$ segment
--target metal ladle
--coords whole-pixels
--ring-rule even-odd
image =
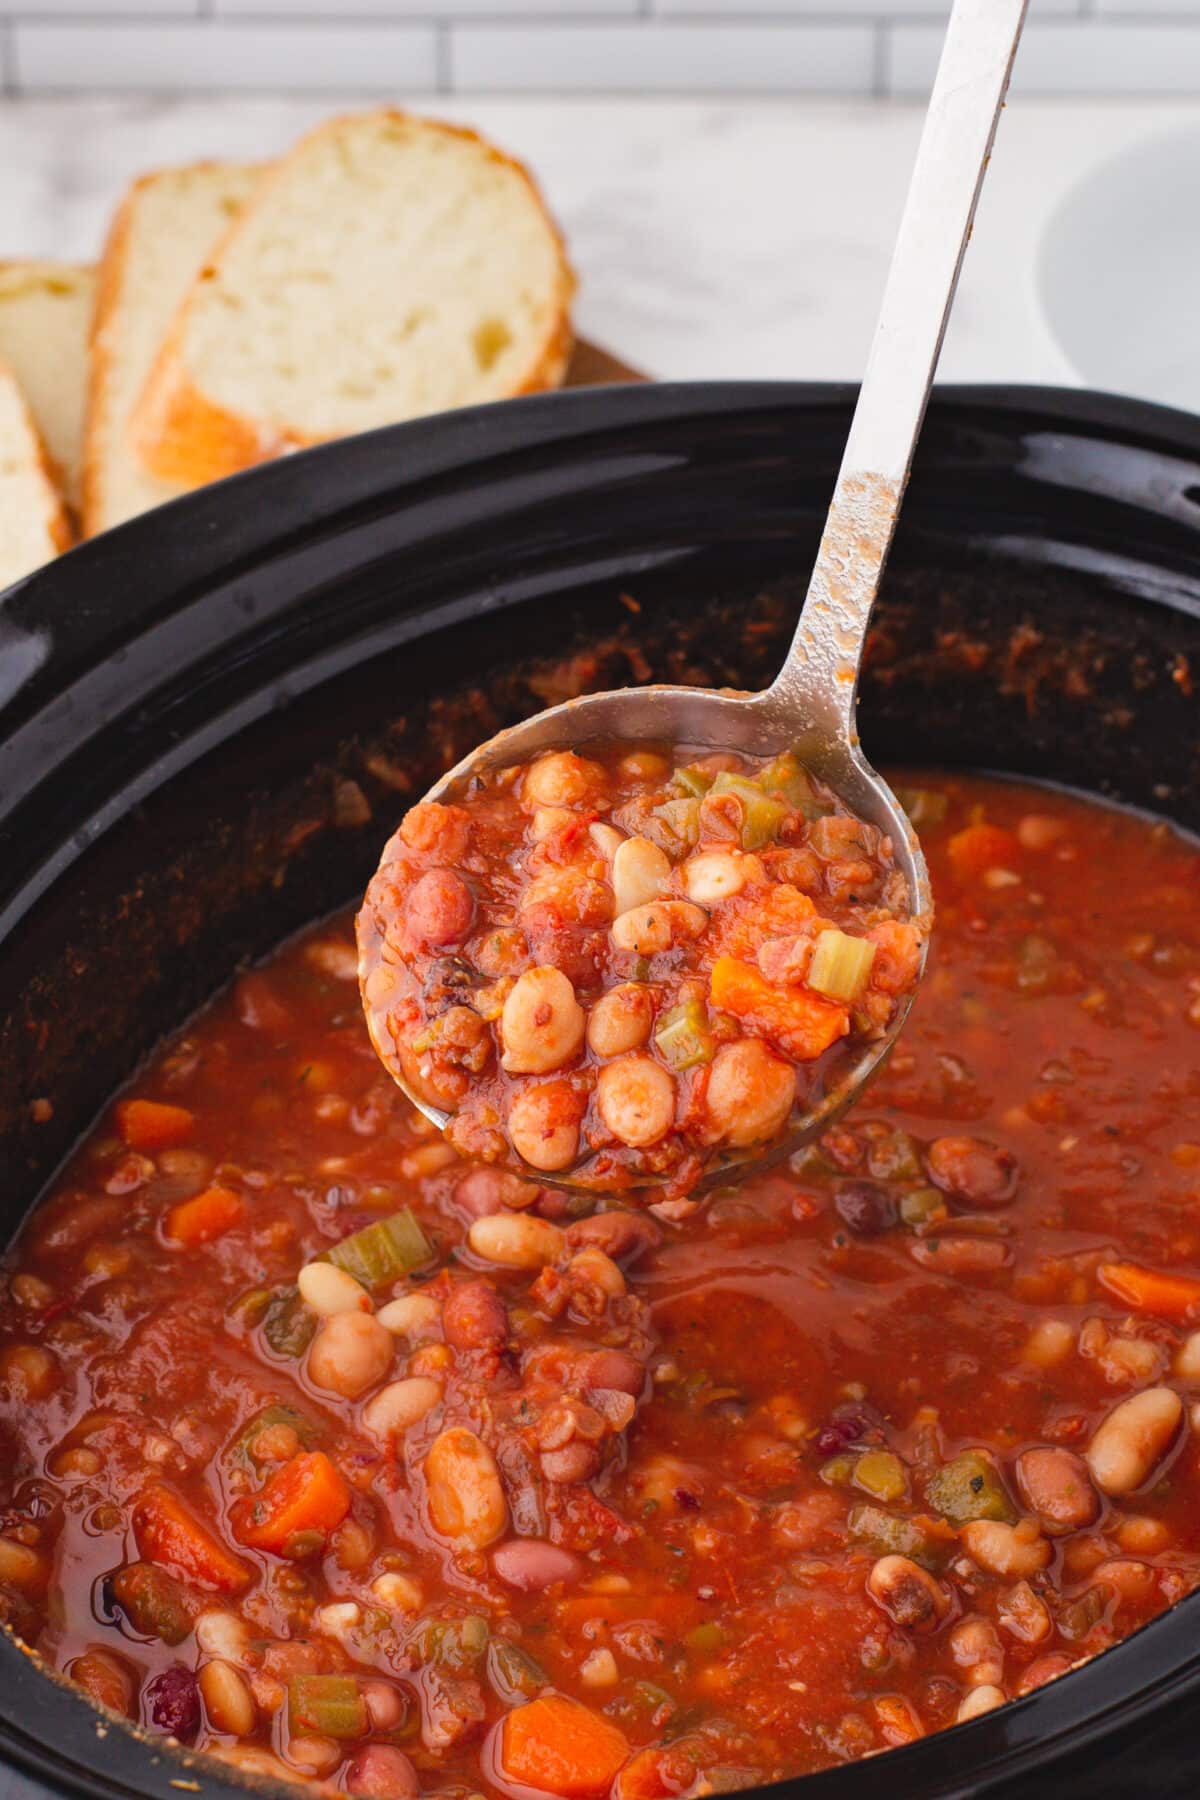
[[[790,749],[856,813],[889,838],[909,891],[911,916],[929,919],[932,905],[927,868],[916,836],[892,790],[862,755],[856,726],[857,688],[867,631],[902,501],[1023,21],[1027,0],[955,0],[922,135],[865,374],[803,609],[785,663],[771,686],[756,695],[661,685],[584,695],[548,709],[494,736],[444,774],[424,796],[431,801],[451,800],[478,774],[526,761],[546,751],[606,742],[675,744],[769,757]],[[728,1181],[732,1169],[775,1159],[821,1130],[849,1103],[883,1060],[903,1024],[911,996],[898,1007],[885,1037],[873,1042],[811,1111],[794,1113],[785,1140],[725,1157],[704,1179]],[[423,1113],[441,1129],[451,1116],[412,1091],[388,1061],[389,1070]],[[582,1185],[579,1176],[537,1173],[536,1179],[556,1185]]]

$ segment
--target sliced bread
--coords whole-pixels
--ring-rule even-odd
[[[467,130],[383,109],[330,121],[309,134],[270,172],[177,311],[134,416],[134,440],[145,465],[158,479],[196,485],[293,448],[429,413],[558,385],[569,355],[572,276],[560,237],[527,170]]]
[[[129,416],[144,384],[157,349],[179,303],[260,178],[258,165],[208,162],[149,173],[130,188],[115,214],[100,265],[92,338],[83,466],[83,528],[90,536],[175,496],[180,487],[153,479],[135,458],[129,439]]]
[[[47,455],[30,409],[12,368],[0,363],[0,591],[37,568],[68,547],[72,538],[64,504],[52,475]]]
[[[94,271],[88,266],[46,261],[0,262],[0,358],[15,374],[57,476],[73,508],[79,506],[83,412],[87,373],[87,348],[95,285]]]

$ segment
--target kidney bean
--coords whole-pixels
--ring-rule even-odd
[[[619,1264],[632,1261],[661,1241],[662,1234],[655,1222],[645,1215],[616,1209],[576,1221],[567,1230],[567,1243],[574,1249],[591,1246],[601,1250]]]
[[[1014,1471],[1018,1490],[1025,1504],[1049,1535],[1059,1535],[1091,1525],[1099,1517],[1100,1501],[1082,1459],[1061,1447],[1041,1446],[1025,1451],[1017,1458]]]
[[[143,1706],[147,1723],[156,1729],[183,1742],[192,1742],[202,1722],[199,1689],[195,1675],[181,1664],[175,1664],[154,1677],[146,1686],[143,1696]]]
[[[460,943],[469,932],[474,910],[473,897],[462,879],[450,870],[435,867],[422,875],[410,890],[405,903],[404,914],[407,937],[418,947],[444,947]]]
[[[870,1181],[856,1180],[841,1183],[836,1194],[834,1204],[836,1213],[849,1230],[860,1236],[874,1236],[889,1230],[897,1223],[898,1211],[892,1196],[882,1187]]]
[[[345,1785],[348,1793],[369,1800],[415,1800],[419,1792],[419,1782],[415,1768],[409,1758],[395,1746],[371,1743],[355,1756],[346,1772]]]
[[[579,1558],[563,1548],[546,1541],[527,1538],[516,1538],[501,1544],[492,1552],[492,1561],[496,1574],[510,1586],[524,1592],[536,1592],[560,1582],[576,1581],[584,1571]]]
[[[481,1279],[460,1283],[452,1289],[444,1302],[442,1319],[445,1341],[455,1349],[470,1350],[502,1347],[508,1335],[507,1313],[502,1301],[488,1282]]]
[[[583,1367],[583,1384],[587,1390],[614,1390],[637,1398],[641,1395],[645,1382],[645,1370],[642,1364],[626,1352],[615,1349],[605,1349],[588,1354]]]
[[[526,1182],[508,1172],[488,1167],[481,1167],[469,1171],[455,1186],[453,1198],[455,1206],[472,1221],[510,1209],[519,1210],[534,1204],[541,1191],[536,1184]]]
[[[938,1187],[966,1206],[982,1208],[1005,1204],[1014,1197],[1017,1179],[1016,1158],[1008,1151],[983,1140],[969,1137],[941,1137],[931,1143],[926,1154],[927,1164],[931,1178]]]
[[[540,1458],[542,1473],[548,1481],[563,1484],[568,1484],[584,1481],[594,1473],[598,1465],[599,1457],[594,1445],[582,1439],[577,1439],[560,1448],[544,1451]]]

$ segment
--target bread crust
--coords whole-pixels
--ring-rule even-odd
[[[323,439],[216,404],[196,388],[182,354],[191,318],[198,301],[198,282],[182,303],[162,343],[130,421],[131,443],[147,471],[159,479],[191,488],[228,475],[293,449],[310,447]],[[562,384],[573,344],[569,309],[576,285],[563,239],[528,168],[470,129],[388,107],[365,114],[342,114],[324,122],[302,137],[289,153],[267,171],[254,197],[214,250],[212,261],[218,265],[226,245],[269,201],[272,188],[285,177],[293,160],[315,143],[369,117],[419,125],[475,143],[493,161],[517,173],[540,212],[556,248],[557,274],[554,316],[544,340],[525,372],[511,387],[511,396],[536,392]]]
[[[31,411],[14,373],[7,363],[0,361],[0,382],[10,386],[19,410],[22,426],[26,430],[33,455],[32,473],[42,496],[44,511],[43,525],[56,554],[60,554],[72,546],[74,538],[69,512],[51,460],[47,453]],[[0,571],[0,588],[8,585],[6,577]]]
[[[113,214],[96,271],[96,288],[89,344],[89,368],[83,440],[81,519],[83,536],[91,536],[106,527],[105,500],[104,434],[110,422],[109,413],[112,355],[108,337],[110,326],[122,298],[130,238],[138,203],[142,194],[166,176],[216,171],[227,166],[219,159],[211,158],[180,166],[161,167],[142,174],[127,189]]]
[[[7,300],[20,298],[26,288],[64,281],[80,289],[91,288],[94,305],[96,269],[90,264],[47,258],[17,258],[0,259],[0,304]],[[56,486],[68,500],[68,511],[79,506],[82,480],[82,436],[70,460],[70,466],[64,466],[50,451],[43,434],[39,431],[39,440]]]

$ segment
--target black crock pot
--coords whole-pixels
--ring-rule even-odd
[[[497,726],[562,696],[562,660],[576,689],[658,678],[761,685],[775,669],[803,591],[854,398],[838,386],[724,385],[592,390],[507,404],[395,428],[285,460],[190,497],[87,544],[0,598],[0,1205],[10,1234],[81,1131],[146,1051],[246,959],[359,892],[408,792]],[[1038,390],[942,390],[931,407],[874,635],[860,716],[871,760],[982,766],[1074,784],[1200,827],[1200,421],[1120,399]],[[809,1800],[985,1795],[1185,1795],[1200,1777],[1192,1708],[1200,1703],[1200,1595],[1061,1681],[1001,1711],[878,1759],[781,1786]],[[0,1632],[0,1797],[228,1798],[245,1789],[102,1718]],[[46,1097],[53,1116],[38,1123],[30,1102]]]

